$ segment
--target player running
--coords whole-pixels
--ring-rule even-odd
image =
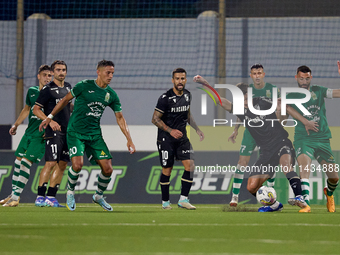
[[[251,135],[247,127],[244,132],[239,154],[239,159],[233,181],[232,198],[230,202],[230,206],[236,207],[238,203],[240,189],[244,176],[244,172],[241,170],[248,166],[250,159],[252,153],[256,147],[256,143],[254,139]],[[264,68],[262,64],[257,63],[252,65],[250,69],[250,76],[254,82],[248,86],[253,88],[253,97],[266,97],[272,99],[272,91],[275,86],[269,83],[265,83],[264,80],[265,75]],[[235,143],[235,140],[238,134],[239,124],[237,124],[234,129],[233,134],[227,139]],[[275,182],[275,173],[273,178],[268,179],[267,182],[268,186],[273,187]],[[278,90],[278,98],[281,96]],[[236,121],[239,122],[239,119]]]
[[[26,104],[19,116],[9,131],[10,135],[16,135],[17,128],[24,120],[29,115],[29,120],[28,125],[15,153],[16,157],[14,164],[14,171],[12,177],[12,193],[6,198],[1,200],[0,204],[6,207],[14,207],[19,206],[20,196],[24,188],[28,181],[30,174],[30,168],[34,162],[40,162],[45,152],[45,143],[43,137],[43,132],[39,132],[38,128],[41,122],[42,121],[33,114],[33,108],[41,90],[45,85],[51,81],[52,77],[50,67],[47,65],[43,65],[39,67],[37,78],[38,76],[39,86],[34,86],[29,88],[26,97]]]
[[[193,150],[187,135],[186,128],[187,122],[191,125],[199,136],[201,142],[204,138],[204,135],[195,122],[190,112],[191,94],[185,87],[187,81],[185,69],[177,68],[172,73],[172,78],[173,88],[162,94],[158,100],[152,119],[152,123],[158,127],[157,145],[159,153],[160,162],[162,167],[162,173],[160,179],[162,198],[162,209],[172,209],[169,197],[170,176],[174,163],[174,159],[181,160],[184,167],[184,170],[181,181],[181,195],[178,202],[178,207],[193,210],[197,208],[190,203],[188,197],[193,181],[193,173],[194,169]]]
[[[300,167],[300,174],[302,185],[304,199],[309,205],[309,192],[310,188],[309,183],[309,176],[312,166],[311,162],[314,157],[326,172],[327,178],[327,185],[324,189],[324,193],[327,198],[327,208],[329,212],[335,212],[335,204],[333,194],[334,191],[338,185],[339,178],[336,169],[340,169],[338,165],[336,165],[330,144],[331,132],[329,128],[326,116],[325,98],[340,98],[340,89],[331,89],[317,85],[311,85],[312,76],[312,72],[310,68],[306,66],[301,66],[297,68],[296,79],[299,87],[309,90],[311,94],[311,99],[307,102],[302,104],[312,115],[303,117],[314,121],[319,124],[319,132],[312,131],[308,136],[303,130],[303,124],[299,120],[295,129],[294,142],[294,146],[296,150],[298,164]],[[291,99],[298,98],[303,98],[302,94],[296,93],[291,93],[286,96]],[[294,105],[292,105],[301,115],[303,113]],[[340,75],[340,63],[338,60],[338,71]]]
[[[250,193],[255,196],[257,191],[267,179],[272,177],[276,171],[270,171],[270,167],[274,168],[275,166],[279,165],[286,176],[295,195],[295,198],[290,199],[290,204],[299,206],[301,208],[299,212],[310,212],[310,208],[303,199],[302,195],[300,178],[293,170],[293,166],[295,162],[295,153],[291,142],[288,138],[288,134],[282,126],[280,121],[271,121],[269,120],[281,119],[281,116],[275,112],[268,115],[257,115],[248,110],[247,97],[248,89],[248,85],[244,83],[240,83],[236,86],[243,91],[244,97],[244,102],[245,110],[244,115],[237,115],[241,120],[245,120],[247,128],[261,150],[260,156],[252,167],[248,181],[247,188]],[[271,109],[273,103],[270,99],[263,97],[253,98],[254,109],[265,110]],[[306,124],[306,130],[311,129],[316,130],[316,123],[306,120],[293,109],[287,106],[287,112],[301,121]],[[276,201],[273,205],[260,207],[257,211],[261,212],[270,212],[282,210],[283,206],[280,202]],[[228,100],[222,97],[222,107],[226,110],[232,113],[233,104]],[[208,82],[198,75],[194,77],[194,81],[201,84],[210,90]],[[218,98],[213,92],[215,98]],[[280,108],[280,103],[278,109]]]
[[[66,106],[71,99],[76,98],[74,108],[67,130],[67,139],[72,165],[69,169],[68,173],[67,200],[66,206],[71,211],[76,210],[75,196],[75,188],[81,170],[83,166],[83,157],[85,153],[92,164],[97,164],[101,167],[101,172],[98,176],[98,182],[96,191],[92,198],[94,203],[98,204],[106,211],[113,211],[112,207],[105,200],[103,194],[110,182],[113,170],[111,161],[112,157],[108,148],[102,136],[100,124],[100,120],[106,107],[110,107],[114,111],[117,122],[122,132],[125,136],[127,140],[127,147],[131,154],[135,152],[135,147],[132,141],[128,127],[122,113],[121,104],[118,96],[114,90],[109,85],[113,77],[114,71],[114,63],[111,61],[103,60],[98,62],[97,69],[97,80],[84,80],[79,82],[75,86],[54,108],[51,113],[41,124],[39,128],[44,128],[51,122],[52,118]]]

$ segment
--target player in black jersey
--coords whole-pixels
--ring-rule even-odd
[[[310,208],[304,200],[302,196],[301,183],[300,179],[293,169],[295,161],[295,152],[291,142],[288,138],[288,134],[281,125],[282,116],[280,114],[280,101],[278,101],[278,106],[275,112],[268,115],[257,115],[248,110],[247,95],[248,84],[242,83],[235,85],[241,89],[244,95],[244,102],[245,110],[244,115],[236,115],[242,120],[244,120],[247,128],[259,147],[261,148],[259,157],[255,164],[251,167],[250,175],[248,179],[247,189],[252,195],[256,196],[257,191],[268,178],[272,177],[275,172],[274,168],[279,165],[286,176],[291,186],[296,197],[288,200],[291,205],[297,205],[301,208],[299,212],[310,212]],[[260,110],[267,110],[272,108],[272,102],[269,98],[261,97],[257,97],[252,99],[254,108]],[[315,130],[317,124],[304,118],[288,105],[287,111],[290,115],[304,123],[307,131],[310,129]],[[260,207],[258,212],[269,212],[282,210],[283,206],[280,202],[276,201],[273,205]],[[233,104],[225,98],[221,98],[222,103],[221,107],[232,113]],[[194,81],[201,84],[210,91],[208,81],[198,75],[194,77]],[[217,99],[216,95],[213,93],[216,98]]]
[[[190,112],[191,93],[184,88],[187,81],[185,69],[177,68],[172,73],[172,79],[173,87],[165,93],[161,95],[156,106],[152,119],[152,123],[158,127],[157,145],[162,169],[162,174],[160,178],[160,182],[162,195],[162,209],[172,209],[170,205],[169,194],[170,176],[174,163],[174,159],[181,160],[185,170],[183,174],[181,183],[182,185],[180,198],[178,202],[178,207],[189,209],[196,209],[196,207],[190,204],[188,197],[193,180],[192,173],[194,169],[193,150],[187,135],[186,128],[188,122],[196,131],[199,136],[201,142],[204,138],[204,135],[195,122]]]
[[[54,116],[54,119],[46,129],[45,134],[45,159],[46,163],[40,174],[37,198],[35,202],[35,206],[43,206],[62,207],[58,202],[55,197],[63,175],[69,161],[69,153],[66,140],[66,131],[71,112],[71,102],[64,109]],[[69,83],[65,82],[65,78],[67,74],[67,66],[65,62],[60,60],[56,60],[51,64],[51,69],[54,76],[53,80],[42,89],[38,98],[36,101],[33,113],[41,119],[44,120],[51,112],[55,106],[72,88]],[[54,168],[49,187],[45,198],[46,188],[52,169]]]

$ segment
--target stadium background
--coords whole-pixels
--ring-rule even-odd
[[[307,64],[313,71],[313,83],[336,89],[339,83],[336,62],[339,58],[340,12],[337,1],[272,1],[268,0],[218,1],[86,1],[64,0],[56,2],[35,1],[23,1],[24,28],[23,32],[24,52],[17,52],[18,39],[16,15],[20,6],[14,1],[1,1],[0,28],[0,89],[0,120],[1,144],[0,163],[1,167],[0,192],[1,196],[7,195],[10,185],[10,173],[16,147],[25,129],[25,125],[21,126],[16,136],[12,138],[8,134],[9,128],[16,118],[17,97],[16,84],[22,80],[24,96],[30,86],[36,85],[36,70],[43,63],[51,63],[56,59],[63,59],[68,65],[67,81],[74,85],[82,79],[92,79],[96,77],[95,68],[97,62],[103,58],[113,60],[116,65],[114,79],[110,85],[116,90],[122,102],[124,115],[130,127],[132,136],[139,152],[131,157],[125,151],[125,140],[116,128],[111,110],[106,111],[102,120],[105,138],[114,156],[113,164],[117,167],[120,178],[116,178],[117,183],[112,185],[113,196],[108,196],[108,202],[142,202],[159,203],[159,189],[151,185],[157,178],[158,159],[155,155],[156,128],[151,125],[151,118],[157,99],[161,93],[171,87],[171,71],[178,66],[185,68],[189,74],[187,88],[193,93],[192,113],[206,135],[206,140],[198,144],[196,135],[191,135],[198,160],[196,165],[236,165],[241,135],[235,145],[227,142],[227,138],[231,133],[231,127],[212,128],[213,119],[221,116],[212,102],[208,102],[208,115],[201,115],[201,99],[202,93],[192,81],[193,75],[202,74],[211,84],[220,83],[235,84],[240,81],[249,82],[249,65],[260,61],[265,67],[266,81],[281,87],[295,87],[295,70],[300,65]],[[214,176],[204,173],[197,192],[191,196],[193,203],[227,203],[230,198],[230,175]],[[333,133],[332,146],[339,164],[340,136],[337,100],[327,100],[327,116]],[[313,203],[321,204],[325,202],[322,193],[324,178],[319,172],[313,175]],[[33,202],[36,182],[34,178],[39,167],[33,165],[30,181],[22,197],[22,202]],[[289,196],[285,178],[278,178],[276,188],[281,200]],[[78,201],[88,202],[90,177],[84,173],[85,188],[79,191]],[[126,194],[124,181],[131,180],[135,189]],[[225,3],[225,23],[221,22],[220,1]],[[254,202],[243,186],[242,201]],[[22,68],[16,68],[20,55],[24,57]],[[221,118],[234,119],[230,114],[224,114]],[[177,192],[175,182],[173,194]],[[340,202],[337,191],[336,202]],[[47,15],[33,15],[40,12]],[[227,92],[226,97],[232,99]],[[61,201],[65,198],[59,195]]]

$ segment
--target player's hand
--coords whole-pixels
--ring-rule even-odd
[[[16,135],[17,126],[14,125],[10,128],[9,133],[11,135]]]
[[[195,132],[199,135],[200,139],[200,141],[203,141],[204,137],[204,133],[200,130],[199,129]]]
[[[49,124],[53,131],[61,131],[61,126],[56,122],[52,120],[51,120]]]
[[[230,137],[229,135],[228,142],[231,141],[232,143],[236,143],[236,138],[238,134],[238,130],[235,129],[231,135]]]
[[[180,131],[176,129],[172,129],[170,133],[170,135],[176,139],[178,139],[182,137],[183,135],[184,134]]]
[[[47,129],[46,128],[49,124],[51,121],[51,119],[49,118],[45,118],[47,119],[43,120],[39,126],[39,129],[40,133],[43,129]]]
[[[338,67],[338,72],[340,75],[340,61],[338,59],[337,63]]]
[[[135,150],[135,146],[132,141],[128,141],[127,144],[128,150],[130,153],[131,154],[135,153],[136,149]]]
[[[194,82],[204,85],[204,84],[208,84],[208,83],[204,78],[199,75],[196,75],[193,79]]]
[[[311,121],[307,121],[306,125],[305,123],[305,128],[307,132],[308,136],[309,134],[309,130],[311,130],[315,132],[318,132],[319,131],[318,126],[319,126],[317,122]]]

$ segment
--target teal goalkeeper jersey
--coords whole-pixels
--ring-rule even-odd
[[[259,89],[255,88],[254,84],[250,84],[249,86],[253,88],[253,98],[258,97],[264,97],[262,96],[272,99],[272,88],[276,86],[269,83],[265,83],[265,86],[263,88]],[[277,89],[278,93],[278,98],[280,97],[280,93],[279,89]]]
[[[67,131],[70,132],[75,132],[86,135],[94,135],[101,134],[100,120],[105,109],[108,105],[114,112],[119,112],[122,110],[120,101],[117,94],[112,88],[108,86],[104,88],[99,87],[94,80],[83,80],[75,85],[71,92],[75,98],[74,109],[70,118]]]
[[[325,100],[324,99],[327,95],[328,88],[321,86],[315,85],[311,85],[309,89],[311,96],[310,100],[307,102],[302,104],[311,114],[310,116],[304,115],[295,105],[291,105],[294,109],[298,111],[302,116],[309,120],[317,122],[319,126],[319,132],[316,132],[309,130],[310,135],[307,134],[305,127],[301,122],[297,121],[297,125],[295,128],[294,140],[300,140],[305,139],[310,140],[321,139],[319,140],[326,139],[330,139],[332,136],[328,124],[326,116]],[[289,93],[286,98],[293,99],[303,98],[306,96],[301,93]]]
[[[39,126],[42,120],[33,114],[33,109],[36,101],[40,93],[39,86],[34,86],[29,88],[26,97],[26,105],[27,105],[31,107],[29,115],[29,119],[28,126],[25,132],[25,135],[32,137],[42,137],[45,131],[39,132]]]

